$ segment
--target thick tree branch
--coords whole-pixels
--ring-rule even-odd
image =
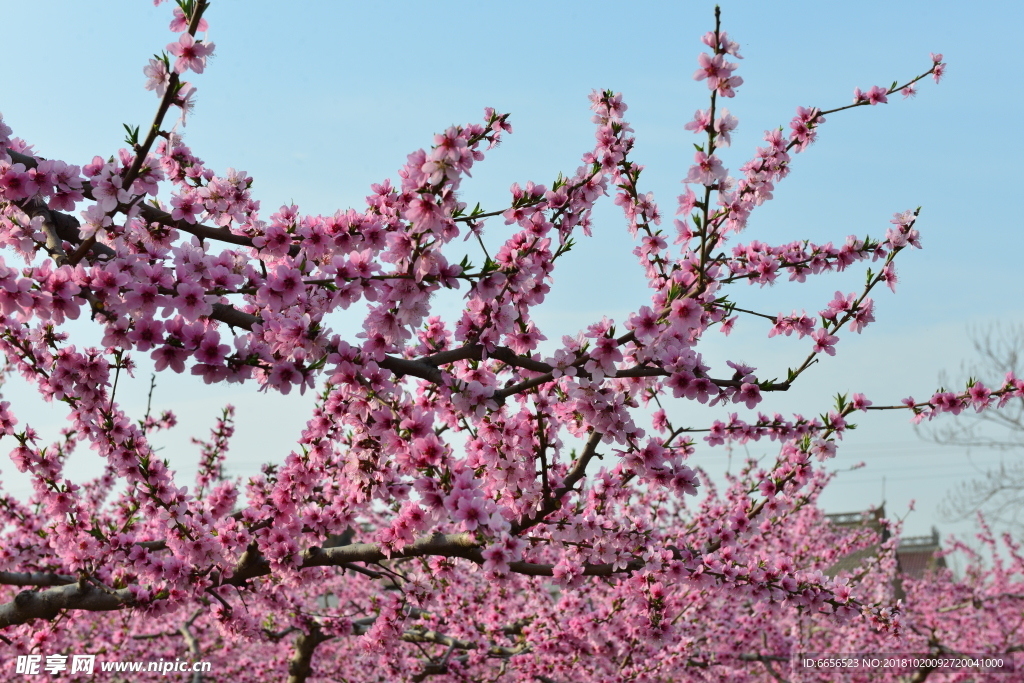
[[[74,576],[42,572],[0,572],[0,585],[27,586],[49,587],[50,586],[61,586],[76,583],[78,579]]]
[[[423,537],[399,550],[389,553],[376,544],[354,544],[330,548],[311,547],[303,553],[300,568],[325,567],[346,567],[356,562],[378,562],[389,559],[432,556],[466,559],[477,564],[484,564],[481,548],[472,533],[436,534]],[[135,599],[129,588],[104,592],[87,584],[77,583],[36,592],[26,591],[18,594],[13,602],[0,605],[0,629],[38,619],[52,619],[65,609],[92,611],[111,611],[134,605]],[[250,580],[272,574],[272,566],[253,546],[243,555],[231,577],[220,581],[220,585],[246,586]],[[640,560],[632,560],[624,566],[612,564],[583,564],[582,575],[605,577],[637,571],[645,564]],[[531,576],[553,576],[554,564],[517,561],[509,563],[510,572]]]
[[[69,259],[62,245],[65,241],[73,245],[81,243],[80,234],[80,222],[71,215],[49,209],[41,197],[38,196],[18,203],[19,207],[31,218],[42,217],[42,230],[46,238],[45,249],[54,259],[58,266],[68,263]],[[116,253],[113,249],[102,243],[93,244],[91,250],[97,256],[113,257]]]
[[[202,658],[202,652],[198,640],[193,633],[191,628],[195,621],[202,613],[202,609],[197,609],[185,623],[180,627],[179,632],[183,637],[191,655],[193,662],[199,662]],[[203,683],[203,678],[201,670],[194,670],[191,679],[191,683]]]
[[[330,636],[324,634],[318,624],[314,621],[309,623],[309,631],[300,634],[296,640],[294,652],[288,667],[288,683],[304,683],[312,672],[312,657],[317,646],[323,642],[330,639]]]
[[[87,611],[107,611],[116,610],[135,603],[135,598],[128,588],[106,592],[89,584],[75,583],[39,591],[24,591],[18,594],[12,602],[0,605],[0,628],[28,622],[39,618],[51,620],[67,609],[75,609]]]

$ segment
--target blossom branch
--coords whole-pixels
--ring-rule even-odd
[[[186,221],[173,219],[171,214],[147,203],[137,204],[140,216],[149,223],[154,223],[203,238],[243,246],[253,247],[252,238],[232,233],[228,228],[219,228],[198,224],[191,224]],[[84,255],[90,250],[101,255],[112,256],[115,252],[107,246],[92,240],[81,240],[77,230],[79,223],[75,218],[57,211],[49,211],[55,218],[55,232],[64,240],[80,246],[75,253]],[[38,168],[39,159],[7,148],[13,162],[22,164],[29,169]],[[88,200],[96,200],[91,183],[87,180],[82,182],[82,194]],[[88,247],[84,247],[84,242],[88,242]]]

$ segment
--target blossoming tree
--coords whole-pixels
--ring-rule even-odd
[[[49,401],[66,403],[69,427],[51,444],[17,419],[17,400],[0,402],[0,429],[17,469],[30,475],[35,491],[27,501],[0,494],[0,636],[12,655],[90,653],[127,659],[190,658],[214,662],[208,680],[519,680],[736,680],[792,675],[796,653],[840,647],[948,649],[969,630],[976,652],[1007,651],[1020,643],[1007,617],[1021,595],[1019,558],[956,583],[948,574],[909,587],[907,610],[894,601],[892,544],[854,575],[826,573],[839,557],[875,540],[830,529],[814,502],[829,476],[816,462],[832,457],[854,411],[881,409],[857,393],[817,419],[765,413],[692,427],[681,422],[666,397],[755,410],[769,393],[788,390],[822,355],[834,355],[842,331],[859,332],[874,319],[871,295],[880,283],[895,289],[894,257],[918,243],[915,211],[898,212],[883,238],[779,245],[734,241],[831,114],[913,94],[919,80],[943,75],[942,56],[934,54],[926,72],[901,84],[855,91],[854,103],[829,110],[799,107],[788,129],[768,130],[754,157],[731,176],[718,156],[738,122],[722,104],[737,93],[739,48],[718,25],[704,37],[695,79],[706,83],[711,101],[685,126],[700,139],[669,233],[652,195],[643,191],[624,101],[612,90],[591,93],[596,142],[575,171],[548,184],[513,184],[508,206],[472,209],[459,193],[461,179],[511,130],[508,116],[487,108],[482,122],[450,127],[407,158],[396,183],[374,184],[365,209],[313,216],[286,205],[264,217],[244,171],[210,169],[164,119],[189,109],[195,88],[185,74],[203,72],[215,45],[204,39],[206,0],[180,0],[170,26],[179,36],[143,70],[160,104],[151,127],[130,129],[125,149],[80,166],[38,156],[0,120],[0,269],[0,345],[9,363]],[[173,415],[131,414],[117,403],[116,384],[147,353],[158,372],[191,373],[210,383],[248,383],[275,392],[321,392],[294,452],[242,486],[222,471],[234,424],[229,407],[201,446],[199,476],[187,487],[151,446],[152,433],[175,426]],[[623,321],[601,320],[541,352],[545,336],[530,315],[549,290],[558,261],[590,227],[593,203],[608,194],[622,207],[651,296]],[[713,369],[698,350],[709,330],[729,331],[741,314],[768,319],[774,335],[808,337],[808,350],[782,381],[765,379],[743,362]],[[732,286],[844,270],[861,261],[879,262],[860,292],[839,293],[818,313],[766,314],[742,308],[729,297]],[[712,446],[766,438],[779,444],[773,463],[751,463],[720,492],[690,463],[696,437]],[[1024,394],[1024,383],[1011,376],[997,389],[980,385],[904,405],[920,419],[970,406],[981,409]],[[81,483],[64,476],[65,460],[84,441],[104,463],[103,476]],[[83,314],[103,329],[100,347],[81,347],[63,330]],[[431,315],[431,295],[443,289],[465,292],[459,319]],[[362,330],[347,336],[331,328],[332,313],[365,306]],[[488,219],[508,236],[493,257],[479,237]],[[481,249],[462,259],[460,235]],[[971,614],[950,631],[944,614]]]

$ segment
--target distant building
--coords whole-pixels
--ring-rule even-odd
[[[887,527],[882,525],[881,521],[884,517],[884,505],[877,509],[864,512],[841,513],[825,515],[833,526],[854,529],[866,527],[878,534],[879,542],[868,546],[845,556],[832,565],[825,573],[831,577],[844,570],[853,573],[859,569],[863,560],[878,553],[880,543],[887,541],[890,537],[890,533]]]
[[[947,567],[945,558],[937,554],[941,549],[938,530],[934,526],[931,535],[902,537],[896,550],[897,567],[900,577],[919,579],[930,569]],[[877,509],[864,512],[842,513],[826,515],[831,524],[839,527],[850,528],[868,527],[878,534],[879,542],[849,554],[838,561],[826,571],[827,575],[834,576],[841,571],[856,572],[865,558],[877,554],[880,545],[890,538],[889,529],[880,522],[885,518],[884,505]],[[901,579],[897,578],[894,585],[897,599],[905,597]]]
[[[933,526],[931,535],[921,536],[901,537],[897,552],[897,558],[900,572],[904,575],[916,579],[922,579],[927,570],[947,567],[945,557],[936,555],[941,549],[938,530]]]

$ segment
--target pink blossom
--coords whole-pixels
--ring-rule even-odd
[[[27,170],[23,164],[18,163],[9,166],[5,169],[0,164],[0,192],[7,201],[18,201],[33,196],[39,191],[39,187],[35,180],[35,175]]]
[[[684,194],[678,196],[678,209],[675,215],[689,215],[693,210],[696,205],[697,200],[692,188],[686,187]]]
[[[992,402],[991,391],[980,382],[975,382],[975,384],[969,388],[968,393],[971,402],[976,412],[980,412],[989,406]]]
[[[183,126],[187,125],[187,116],[193,110],[195,102],[193,99],[197,89],[189,81],[185,81],[180,84],[172,104],[180,108],[181,112],[179,121]]]
[[[717,42],[715,32],[709,32],[702,36],[701,40],[704,44],[718,52],[730,54],[741,60],[743,58],[739,54],[739,44],[728,39],[728,33],[724,31],[717,32]]]
[[[692,131],[695,133],[705,133],[711,126],[710,110],[697,110],[694,115],[693,120],[684,125],[684,129]]]
[[[870,298],[864,298],[858,305],[850,322],[850,330],[859,334],[867,324],[875,321],[873,313],[873,300]]]
[[[18,424],[18,421],[9,410],[10,406],[10,402],[6,401],[2,401],[0,404],[0,435],[9,435],[14,433],[14,426]]]
[[[166,345],[154,350],[151,355],[155,362],[155,370],[158,372],[168,368],[179,374],[184,372],[184,363],[187,353],[184,348],[168,345]]]
[[[135,322],[134,329],[127,335],[129,340],[134,343],[136,349],[143,352],[147,351],[159,344],[163,342],[163,324],[159,321],[148,318],[144,318]]]
[[[710,156],[701,151],[697,151],[694,158],[695,165],[691,166],[684,182],[689,183],[694,183],[709,186],[725,179],[727,173],[720,160],[714,155]]]
[[[202,316],[209,315],[212,311],[212,307],[207,300],[204,288],[197,284],[187,283],[180,283],[177,288],[177,295],[172,302],[174,306],[186,319],[194,320]]]
[[[225,344],[220,344],[220,335],[214,331],[211,330],[206,333],[203,340],[195,351],[195,359],[204,364],[219,365],[224,362],[227,355],[230,351],[230,347]]]
[[[183,73],[189,69],[200,74],[204,71],[207,58],[214,52],[215,44],[196,41],[190,33],[182,33],[177,42],[168,44],[166,48],[169,53],[177,57],[174,66],[174,71],[179,74]]]
[[[873,86],[866,95],[868,101],[871,105],[875,105],[879,103],[887,103],[887,90],[879,86]]]
[[[882,278],[891,291],[895,292],[896,285],[898,281],[895,266],[890,263],[884,267],[881,273]]]
[[[507,548],[500,544],[488,546],[481,554],[485,560],[484,565],[485,570],[500,575],[507,574],[510,570],[509,564],[510,560],[510,554]]]
[[[720,115],[715,122],[715,129],[717,136],[715,143],[716,148],[721,147],[729,147],[731,143],[731,132],[738,127],[738,119],[730,113],[727,108],[723,108]]]
[[[174,17],[170,24],[170,31],[177,33],[181,33],[188,30],[189,22],[189,18],[184,15],[184,13],[180,7],[174,7]],[[197,25],[197,31],[204,32],[208,30],[208,23],[205,18],[201,18]]]
[[[833,345],[838,342],[838,337],[834,335],[829,334],[825,328],[820,328],[812,333],[811,336],[815,343],[813,350],[816,353],[824,352],[833,357],[836,352]]]
[[[797,114],[790,122],[791,133],[793,141],[797,143],[797,151],[803,151],[807,146],[813,142],[817,134],[816,127],[825,122],[825,118],[820,115],[820,110],[816,108],[797,107]]]
[[[866,411],[868,406],[872,406],[872,402],[865,397],[864,394],[858,393],[854,393],[852,397],[851,405],[854,409],[859,410]]]
[[[856,87],[854,94],[854,103],[865,102],[872,105],[876,105],[880,103],[887,103],[887,90],[879,86],[873,86],[865,93]]]
[[[629,327],[633,329],[638,339],[642,342],[647,342],[654,338],[659,331],[658,322],[658,317],[650,307],[643,306],[638,313],[633,315],[628,322]]]
[[[582,576],[582,567],[563,556],[553,568],[553,582],[557,585],[567,588],[577,586]]]
[[[553,367],[552,372],[553,377],[556,378],[566,375],[571,377],[576,375],[577,369],[573,364],[575,361],[575,355],[562,349],[558,349],[555,353],[553,357],[546,359],[546,362]]]
[[[748,409],[753,409],[761,400],[760,390],[757,384],[751,383],[743,383],[738,391],[733,398],[733,403],[743,401]]]
[[[818,438],[811,442],[810,450],[811,454],[815,455],[818,460],[822,462],[827,459],[834,457],[836,453],[836,445],[835,441]]]
[[[933,63],[933,68],[932,73],[934,82],[939,83],[945,71],[946,65],[943,61],[943,53],[930,53],[930,57]]]
[[[196,196],[189,194],[174,195],[171,199],[171,204],[174,207],[171,213],[173,220],[183,220],[191,224],[196,224],[196,216],[203,212],[203,206]]]
[[[167,70],[167,66],[163,60],[157,59],[150,59],[148,65],[143,68],[144,74],[147,78],[145,86],[146,90],[151,90],[155,91],[158,97],[163,97],[170,80],[170,75]]]
[[[474,531],[480,526],[484,524],[488,517],[485,504],[482,498],[463,497],[459,499],[457,508],[452,512],[452,519],[458,522],[462,522],[464,528],[468,531]]]
[[[111,212],[120,204],[130,202],[130,194],[122,187],[123,181],[122,176],[111,173],[111,169],[108,169],[93,179],[93,194],[99,203],[100,208],[105,212]]]
[[[101,205],[97,204],[89,207],[80,214],[84,221],[80,228],[80,236],[84,239],[94,236],[100,229],[112,226],[112,219],[104,211]]]
[[[722,54],[716,54],[709,57],[705,52],[698,55],[699,68],[694,74],[694,80],[698,81],[707,79],[709,89],[714,90],[718,89],[723,80],[727,81],[735,69],[737,65],[733,63],[726,62]]]

